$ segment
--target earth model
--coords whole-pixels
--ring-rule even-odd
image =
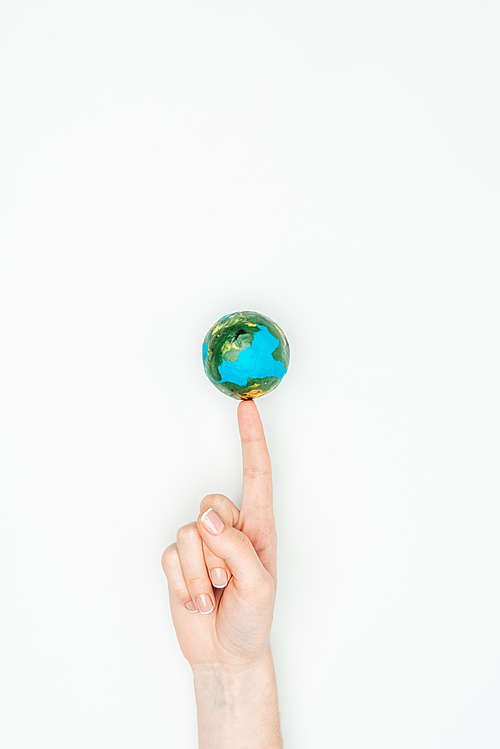
[[[290,348],[285,334],[275,322],[263,314],[253,311],[238,311],[220,318],[210,329],[206,335],[203,344],[203,363],[205,372],[213,385],[223,393],[236,399],[247,400],[263,396],[275,389],[280,383],[288,368],[290,357]]]

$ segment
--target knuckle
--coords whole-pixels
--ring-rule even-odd
[[[264,569],[265,573],[256,580],[253,587],[253,596],[256,601],[261,602],[267,602],[274,599],[275,594],[275,584],[271,575]]]
[[[170,591],[171,589],[172,594],[176,600],[182,603],[186,602],[190,597],[188,592],[186,588],[177,585],[173,585],[169,583]]]
[[[251,545],[250,539],[242,532],[238,531],[235,535],[232,541],[232,554],[238,555],[242,553],[247,551]]]
[[[200,504],[200,512],[203,512],[209,508],[213,508],[223,519],[226,522],[232,524],[233,522],[233,503],[227,496],[217,493],[213,493],[204,497]]]
[[[173,543],[164,550],[161,557],[161,565],[165,572],[169,567],[170,567],[172,563],[178,555],[177,548],[177,544]]]
[[[201,500],[200,505],[200,510],[206,509],[212,506],[215,510],[217,506],[226,506],[230,501],[228,497],[222,494],[218,493],[212,493],[207,495]]]
[[[183,526],[178,529],[177,534],[177,542],[183,543],[192,539],[198,535],[198,532],[196,523],[191,523]]]
[[[209,501],[210,501],[215,498],[221,498],[225,500],[229,501],[229,498],[221,493],[210,493],[203,498],[202,502]]]
[[[253,479],[254,478],[258,478],[266,476],[271,476],[272,471],[270,467],[261,468],[251,467],[245,467],[243,470],[243,476]]]
[[[264,443],[265,445],[265,437],[263,436],[256,437],[246,436],[241,436],[241,441],[245,443],[251,443],[255,444]]]
[[[188,586],[190,590],[196,592],[208,590],[211,585],[210,581],[208,579],[206,574],[195,575],[190,576],[187,580]]]

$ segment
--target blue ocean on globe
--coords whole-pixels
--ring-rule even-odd
[[[274,359],[272,353],[279,347],[279,340],[271,334],[267,327],[258,324],[259,329],[254,335],[252,344],[239,352],[237,360],[233,362],[224,360],[218,368],[222,382],[230,382],[242,386],[246,385],[248,379],[275,377],[281,379],[287,371],[283,363]]]

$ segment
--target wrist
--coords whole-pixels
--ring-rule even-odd
[[[279,719],[277,690],[273,659],[270,646],[258,660],[247,664],[236,664],[230,667],[226,664],[212,664],[202,667],[193,668],[193,672],[199,731],[200,749],[266,749],[281,749],[282,745]]]
[[[190,665],[194,678],[203,675],[213,675],[219,677],[236,678],[241,675],[259,671],[267,668],[274,663],[270,645],[268,642],[266,646],[259,654],[247,659],[234,659],[230,661],[226,659],[214,662],[198,663]]]

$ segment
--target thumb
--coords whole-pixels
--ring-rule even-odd
[[[236,586],[243,595],[246,591],[253,596],[256,592],[267,588],[268,584],[274,584],[272,577],[263,566],[249,538],[241,531],[224,522],[213,508],[209,508],[198,517],[198,530],[207,547],[217,556],[225,561],[234,579]]]

